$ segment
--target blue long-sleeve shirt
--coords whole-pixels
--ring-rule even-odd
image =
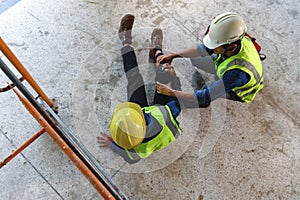
[[[198,101],[199,107],[208,107],[212,101],[213,101],[218,98],[223,97],[228,93],[231,92],[233,88],[244,85],[248,82],[249,78],[248,74],[242,71],[237,69],[227,71],[223,76],[222,79],[217,80],[207,87],[201,90],[195,90],[194,93],[195,97]]]
[[[200,108],[201,107],[208,107],[212,101],[213,101],[218,98],[223,97],[228,93],[230,92],[236,87],[242,86],[248,82],[250,78],[249,75],[241,70],[237,69],[226,71],[222,78],[217,80],[207,87],[201,90],[196,90],[194,91],[194,95],[198,102]],[[202,44],[200,44],[197,49],[199,54],[202,56],[210,56],[213,52],[212,50],[208,49]],[[240,46],[236,51],[235,53],[238,53],[240,49]]]
[[[177,100],[173,100],[167,103],[167,104],[170,109],[173,116],[175,120],[176,120],[176,119],[180,113],[181,111],[181,110],[180,106]],[[144,115],[146,122],[146,124],[147,126],[150,122],[150,118],[149,114],[144,113]]]

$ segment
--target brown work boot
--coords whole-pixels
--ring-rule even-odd
[[[163,33],[161,29],[159,28],[155,28],[152,33],[151,36],[151,45],[149,53],[149,57],[150,59],[154,59],[156,50],[162,50]]]
[[[124,18],[121,19],[120,26],[118,32],[119,37],[122,42],[123,46],[125,44],[131,44],[132,42],[132,38],[131,31],[133,26],[134,20],[135,19],[134,15],[128,14],[122,17]]]

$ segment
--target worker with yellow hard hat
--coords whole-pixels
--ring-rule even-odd
[[[113,151],[123,157],[125,161],[131,164],[138,162],[140,159],[148,157],[154,152],[167,146],[177,138],[182,132],[176,119],[181,111],[180,105],[176,97],[172,97],[160,94],[156,92],[154,96],[154,101],[152,106],[148,105],[145,89],[144,82],[139,70],[134,50],[131,44],[132,39],[131,32],[135,17],[130,14],[123,16],[120,24],[119,33],[119,37],[122,42],[123,46],[121,50],[123,60],[123,64],[127,79],[127,88],[128,102],[121,103],[116,106],[112,115],[109,128],[110,135],[103,132],[97,138],[100,147],[110,146]],[[163,63],[159,65],[155,65],[157,73],[156,80],[167,84],[172,88],[181,90],[181,85],[179,79],[176,75],[174,68],[167,63]],[[161,28],[155,28],[151,35],[151,41],[152,45],[148,54],[155,64],[158,57],[163,55],[162,50],[162,41],[163,37]],[[162,70],[163,65],[167,67],[167,70]]]
[[[165,55],[159,58],[158,62],[164,61],[170,63],[174,58],[185,57],[191,58],[191,62],[197,68],[209,73],[216,75],[216,79],[209,84],[205,84],[205,79],[197,70],[193,75],[194,81],[193,83],[195,91],[191,92],[180,91],[161,83],[157,83],[157,87],[158,93],[173,96],[179,98],[198,102],[198,107],[208,107],[212,101],[221,97],[236,101],[247,103],[252,102],[257,94],[264,87],[263,82],[263,70],[260,56],[252,40],[246,35],[247,31],[247,27],[243,19],[239,14],[232,12],[227,12],[219,15],[213,19],[203,39],[203,44],[199,44],[196,48],[187,49],[179,53],[173,53],[169,55]]]
[[[137,146],[144,140],[146,132],[146,123],[145,118],[143,112],[141,108],[138,104],[130,102],[125,102],[117,105],[111,118],[110,125],[110,132],[111,136],[115,143],[124,148],[129,149],[133,148]]]

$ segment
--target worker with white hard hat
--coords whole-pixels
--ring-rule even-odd
[[[196,48],[187,49],[182,52],[162,56],[157,62],[163,61],[171,63],[174,58],[186,57],[191,59],[192,64],[198,68],[206,72],[211,73],[216,75],[216,80],[207,85],[197,70],[192,76],[199,80],[194,81],[194,92],[179,91],[161,83],[157,83],[157,89],[159,93],[177,97],[178,98],[197,102],[199,107],[208,107],[212,101],[223,96],[228,99],[246,103],[252,102],[257,94],[264,87],[263,82],[263,70],[260,56],[251,38],[246,35],[247,31],[247,27],[243,19],[239,14],[232,12],[226,12],[215,17],[212,21],[203,39],[203,44],[199,44]]]

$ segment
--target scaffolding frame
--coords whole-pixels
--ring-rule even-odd
[[[57,114],[57,108],[40,87],[22,64],[6,44],[0,36],[0,50],[9,61],[18,71],[22,76],[19,80],[0,57],[0,68],[12,82],[12,83],[4,88],[0,88],[0,92],[4,92],[13,89],[13,90],[21,102],[28,111],[40,125],[42,128],[38,131],[10,155],[0,162],[0,169],[26,148],[40,136],[46,132],[68,157],[79,170],[90,182],[99,194],[105,199],[128,199],[121,190],[119,186],[113,181],[94,157],[79,141],[71,131],[70,131]],[[36,98],[29,92],[22,82],[25,79],[38,95]]]

